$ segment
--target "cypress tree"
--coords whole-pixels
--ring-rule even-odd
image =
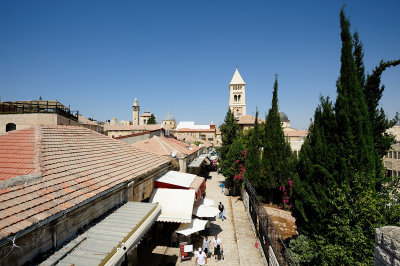
[[[294,208],[293,212],[299,232],[305,236],[294,240],[291,245],[300,257],[302,261],[313,264],[369,264],[373,263],[374,238],[375,228],[399,219],[399,212],[394,213],[391,209],[399,209],[398,206],[387,205],[390,199],[387,189],[376,190],[383,187],[381,176],[382,163],[380,155],[376,151],[377,141],[384,131],[382,126],[379,134],[372,127],[373,119],[378,119],[376,109],[380,98],[379,93],[380,75],[384,66],[365,79],[362,58],[362,46],[358,39],[358,34],[355,35],[354,48],[350,31],[350,24],[342,9],[340,13],[341,36],[342,42],[340,77],[337,82],[337,97],[334,105],[328,99],[321,99],[321,104],[316,110],[314,117],[314,122],[310,127],[310,132],[299,154],[298,173],[294,181],[293,192]],[[301,254],[301,247],[306,245],[312,249],[311,254]],[[376,105],[370,105],[374,100]]]
[[[273,92],[272,105],[266,118],[265,131],[265,137],[263,145],[262,168],[262,177],[261,181],[263,190],[258,192],[260,192],[266,197],[268,197],[270,201],[274,200],[274,196],[278,190],[279,187],[286,184],[290,177],[289,159],[291,155],[291,151],[289,143],[286,141],[282,127],[280,117],[278,110],[278,84],[277,75],[275,75],[275,79]]]
[[[256,189],[259,189],[262,184],[260,181],[260,168],[261,164],[260,157],[260,139],[258,119],[258,110],[257,110],[253,129],[249,130],[248,141],[248,145],[247,149],[245,167],[246,171],[245,172],[245,176]]]
[[[154,114],[151,114],[151,115],[148,121],[147,120],[147,124],[156,124],[156,122]]]
[[[228,111],[225,117],[224,123],[220,125],[222,144],[220,150],[220,157],[222,163],[225,159],[230,147],[235,139],[238,135],[239,129],[239,127],[230,108],[228,108]]]

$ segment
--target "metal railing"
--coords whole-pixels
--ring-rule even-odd
[[[272,221],[262,204],[258,199],[257,194],[255,190],[252,186],[248,180],[244,180],[245,184],[244,189],[242,189],[242,193],[245,192],[248,199],[244,201],[247,210],[250,216],[265,257],[268,261],[270,265],[298,265],[294,260],[284,242],[281,237],[279,232],[274,225]]]
[[[57,101],[21,101],[19,102],[0,102],[0,114],[15,114],[38,113],[56,113],[68,118],[72,120],[78,121],[78,117],[79,113],[78,111],[72,111],[67,107]]]

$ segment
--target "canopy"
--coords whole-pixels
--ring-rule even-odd
[[[130,251],[138,245],[144,235],[151,227],[156,220],[161,211],[161,207],[157,204],[144,203],[140,202],[128,202],[114,212],[65,245],[46,260],[42,265],[98,265],[102,263],[106,265],[119,265],[125,256],[125,253]]]
[[[215,205],[215,202],[212,200],[208,198],[202,198],[199,202],[200,205],[210,206]]]
[[[206,225],[208,221],[207,220],[193,219],[190,224],[181,224],[177,231],[176,232],[183,235],[187,236],[196,232],[204,230]]]
[[[195,190],[173,189],[166,189],[160,188],[154,190],[150,200],[151,204],[152,203],[158,202],[162,208],[161,213],[157,221],[168,222],[191,223],[192,219],[192,214],[195,195]]]
[[[154,180],[154,181],[162,183],[174,185],[186,188],[189,188],[196,177],[196,175],[187,173],[183,173],[175,171],[169,171],[164,174],[161,175]]]
[[[218,208],[216,207],[203,205],[199,205],[199,206],[194,208],[193,213],[195,216],[200,217],[215,217],[219,212]]]

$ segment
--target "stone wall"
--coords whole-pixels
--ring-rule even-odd
[[[374,265],[378,266],[383,265],[400,265],[400,227],[392,226],[384,226],[386,227],[377,228],[375,236],[375,249],[374,253],[375,257],[374,261]]]
[[[25,234],[19,233],[15,236],[10,238],[9,242],[0,247],[0,265],[22,265],[28,263],[34,264],[41,260],[41,256],[45,253],[56,249],[72,238],[78,233],[84,231],[86,226],[109,212],[119,205],[128,201],[140,201],[150,197],[153,189],[154,182],[154,178],[167,171],[169,166],[163,165],[146,173],[130,183],[119,187],[109,192],[100,195],[85,203],[79,205],[74,209],[70,211],[66,210],[64,214],[49,222],[44,221],[37,224],[40,225]]]

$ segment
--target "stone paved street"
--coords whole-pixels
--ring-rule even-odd
[[[206,188],[207,197],[213,200],[218,204],[220,201],[224,204],[227,218],[225,221],[217,220],[212,222],[210,230],[210,241],[216,232],[222,240],[224,253],[224,260],[219,261],[215,261],[213,257],[209,257],[207,265],[252,265],[250,266],[265,265],[260,251],[254,246],[257,240],[253,231],[242,201],[241,201],[240,197],[235,197],[225,196],[221,191],[220,183],[224,181],[224,177],[214,172],[210,172],[211,177],[207,181],[207,190]],[[156,253],[164,253],[164,259],[160,257],[160,262],[162,262],[169,257],[179,257],[179,252],[178,248],[162,247],[164,248],[158,247]],[[180,262],[180,258],[176,260],[176,265],[194,265],[195,260],[193,257],[192,260]],[[196,250],[199,247],[195,246]]]

